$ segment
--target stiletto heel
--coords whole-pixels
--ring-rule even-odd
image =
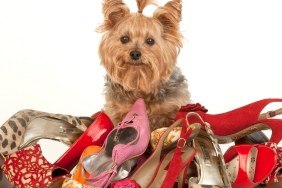
[[[280,143],[282,136],[282,132],[278,130],[282,129],[282,119],[270,119],[277,115],[282,113],[282,108],[275,111],[271,111],[266,113],[260,113],[268,104],[275,102],[282,102],[282,99],[264,99],[241,107],[221,114],[208,114],[202,111],[195,111],[202,117],[204,121],[209,122],[214,133],[219,143],[228,143],[237,140],[254,132],[261,130],[268,129],[272,129],[272,135],[269,142],[273,142]],[[177,114],[175,119],[183,119],[185,123],[185,117],[187,112],[191,111],[188,105],[181,108]],[[188,121],[192,123],[200,121],[198,119],[193,117]]]
[[[15,152],[37,142],[40,139],[48,139],[57,140],[66,144],[71,145],[83,132],[87,127],[87,125],[91,124],[93,120],[91,118],[70,116],[70,115],[55,114],[32,110],[21,110],[15,114],[2,125],[0,129],[1,144],[0,153],[7,155]]]

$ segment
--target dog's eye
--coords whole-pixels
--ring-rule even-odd
[[[120,39],[121,43],[125,44],[129,42],[130,40],[131,39],[127,36],[122,36]]]
[[[155,41],[153,38],[148,38],[146,41],[147,44],[151,46],[154,45]]]

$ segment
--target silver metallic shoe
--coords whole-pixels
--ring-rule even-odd
[[[94,120],[89,117],[77,117],[68,115],[56,114],[48,113],[39,111],[31,110],[21,110],[15,114],[3,124],[0,128],[0,153],[7,155],[15,152],[23,148],[36,143],[41,139],[50,139],[59,141],[67,145],[71,145],[87,128]]]

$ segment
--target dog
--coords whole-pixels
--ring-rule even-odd
[[[182,46],[182,35],[179,29],[179,24],[181,20],[182,3],[181,0],[172,0],[168,2],[163,6],[158,6],[151,17],[143,15],[143,9],[148,5],[152,3],[150,0],[136,0],[138,11],[137,13],[131,13],[127,5],[121,0],[104,0],[103,5],[104,22],[96,29],[103,34],[99,47],[99,55],[101,60],[101,64],[106,70],[104,93],[106,102],[104,106],[104,111],[108,115],[115,125],[125,116],[137,98],[144,98],[146,105],[151,131],[163,127],[168,127],[174,120],[176,114],[180,107],[190,102],[190,95],[187,80],[181,72],[180,68],[176,66],[179,53]]]

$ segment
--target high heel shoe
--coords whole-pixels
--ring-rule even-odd
[[[227,174],[225,170],[225,165],[222,153],[214,134],[210,127],[209,123],[203,121],[200,115],[194,112],[189,112],[186,116],[187,123],[189,123],[188,119],[191,117],[197,118],[200,123],[205,127],[206,131],[201,131],[198,136],[193,139],[192,145],[197,151],[194,162],[197,168],[197,172],[198,176],[196,177],[190,177],[188,182],[189,188],[210,187],[231,188],[231,184],[228,178]]]
[[[194,137],[188,137],[191,135],[192,131],[196,131],[200,129],[200,125],[192,125],[187,129],[186,125],[183,126],[183,132],[177,143],[178,148],[174,155],[175,150],[171,150],[161,161],[161,155],[164,141],[172,130],[177,127],[182,125],[182,120],[178,120],[169,127],[166,130],[161,136],[156,147],[154,151],[150,156],[133,174],[130,179],[134,180],[143,188],[156,186],[159,187],[162,183],[164,179],[166,174],[166,170],[164,170],[169,163],[172,157],[177,158],[173,163],[177,161],[177,162],[181,161],[181,155],[184,160],[184,164],[188,164],[193,157],[194,153],[194,149],[184,147],[185,144],[190,141]],[[176,179],[174,174],[171,179]],[[181,169],[182,167],[185,165],[181,165]],[[183,164],[182,162],[179,164]],[[171,183],[171,181],[168,182]]]
[[[126,161],[133,158],[137,157],[143,154],[146,150],[148,146],[150,134],[150,130],[148,117],[147,117],[145,104],[143,99],[139,98],[133,105],[130,110],[124,118],[122,122],[117,125],[108,135],[103,146],[102,150],[94,156],[89,157],[93,157],[91,161],[93,165],[92,166],[90,162],[85,168],[91,169],[90,175],[88,179],[86,180],[86,184],[91,186],[98,187],[106,187],[110,184],[117,173],[118,168]]]
[[[65,178],[71,176],[68,171],[55,165],[50,164],[44,157],[41,150],[40,145],[36,144],[37,145],[30,146],[16,152],[4,158],[3,155],[4,161],[2,167],[3,173],[5,176],[13,186],[13,187],[18,188],[27,187],[32,188],[47,187],[51,188],[61,187],[62,184]]]
[[[95,163],[95,159],[97,156],[98,152],[100,152],[102,148],[101,146],[91,145],[93,146],[88,146],[83,152],[81,155],[80,159],[73,174],[72,179],[82,184],[85,184],[86,180],[89,178],[90,174],[89,172],[93,172],[92,168],[97,164],[93,164],[94,161]],[[115,181],[123,179],[129,176],[130,172],[134,169],[135,165],[136,167],[137,159],[135,158],[127,160],[116,170],[118,171],[112,181]]]
[[[103,112],[99,112],[98,116],[96,118],[93,122],[87,129],[72,145],[54,164],[57,166],[64,168],[70,171],[72,170],[79,160],[80,157],[84,149],[91,145],[93,145],[102,146],[105,140],[109,133],[113,128],[113,125],[111,121],[107,115]]]
[[[228,143],[236,140],[259,130],[270,129],[272,130],[272,134],[270,140],[271,142],[280,143],[282,136],[282,131],[280,131],[282,127],[282,119],[273,119],[272,117],[282,113],[282,108],[275,111],[271,111],[266,113],[260,114],[264,107],[271,103],[276,102],[282,102],[282,99],[262,99],[264,100],[257,101],[233,110],[220,114],[208,114],[204,112],[200,111],[196,111],[205,121],[210,123],[212,129],[219,143]],[[176,115],[176,119],[183,119],[185,124],[185,117],[187,113],[187,108],[189,108],[189,104],[185,107],[182,107]],[[199,121],[197,118],[192,118],[188,120],[192,123]]]
[[[226,170],[229,176],[229,180],[230,180],[232,184],[232,188],[248,188],[253,187],[264,181],[271,173],[274,169],[276,165],[277,161],[277,154],[275,150],[267,146],[258,144],[245,144],[243,145],[231,146],[224,155],[224,159],[226,164]]]
[[[162,150],[162,154],[165,153],[169,152],[170,150],[175,148],[180,138],[181,130],[182,130],[182,126],[177,126],[171,130],[163,142]],[[158,144],[158,142],[160,138],[167,129],[167,127],[162,127],[151,132],[150,143],[150,150],[151,152],[155,150]],[[189,138],[192,138],[196,136],[200,131],[200,129],[196,129],[194,130],[193,130]]]
[[[56,114],[48,113],[39,111],[31,110],[21,110],[15,114],[2,125],[0,129],[0,143],[2,147],[0,147],[0,153],[7,155],[15,152],[19,150],[32,144],[36,144],[39,139],[50,139],[57,140],[66,144],[71,145],[83,132],[87,127],[87,125],[91,124],[93,120],[91,118],[83,117],[76,117],[68,115]]]
[[[86,180],[89,176],[89,172],[88,174],[86,170],[85,172],[83,169],[82,163],[82,160],[87,157],[98,153],[102,148],[101,146],[91,145],[93,146],[87,146],[89,147],[85,148],[80,157],[80,159],[77,165],[76,166],[75,170],[73,174],[72,179],[83,184],[84,184]]]
[[[42,176],[47,176],[46,173],[50,174],[50,172],[54,170],[54,167],[61,169],[65,169],[66,171],[70,172],[77,163],[83,150],[87,147],[91,145],[102,145],[105,139],[113,127],[112,123],[108,116],[104,112],[100,112],[96,118],[83,134],[79,137],[67,151],[53,164],[48,164],[47,169],[45,165],[40,166],[35,169],[39,172],[41,170],[43,171]],[[24,151],[24,155],[19,155],[23,158],[29,155],[34,149],[40,158],[37,163],[40,163],[44,157],[42,156],[40,148],[38,149],[39,145],[32,145],[34,146],[29,146],[22,149],[18,151],[15,155],[20,154]],[[16,173],[15,170],[5,167],[6,176],[10,176],[10,181],[18,179],[25,179],[24,174],[18,171]],[[53,179],[53,176],[48,175],[49,179],[48,180],[54,188],[60,187],[65,177],[60,178],[59,181]],[[28,170],[33,167],[29,163],[31,163],[36,159],[35,162],[38,160],[31,156],[28,162],[28,167],[25,171],[30,174],[30,173],[39,174]],[[18,158],[14,158],[14,154],[12,154],[5,158],[7,166],[11,166],[12,163],[8,162]],[[30,182],[26,181],[20,183],[24,184],[28,184]],[[21,168],[20,164],[15,168]],[[18,180],[17,182],[12,184],[18,184]],[[40,179],[36,181],[42,181]],[[47,183],[45,181],[41,183]],[[6,159],[11,159],[9,161]],[[45,187],[45,185],[40,187]],[[23,187],[28,187],[27,185]]]
[[[182,126],[180,137],[177,144],[175,149],[164,156],[160,166],[159,166],[158,170],[155,175],[154,179],[151,182],[148,187],[154,188],[159,186],[157,185],[161,185],[161,188],[164,188],[173,187],[178,176],[189,166],[191,162],[194,158],[196,154],[196,150],[192,147],[188,147],[186,144],[186,140],[189,138],[191,139],[193,138],[197,135],[193,135],[193,137],[191,133],[195,131],[195,132],[199,133],[200,132],[196,130],[200,130],[200,125],[194,124],[193,125],[189,125],[188,129],[187,125]],[[167,165],[169,165],[167,170]],[[180,188],[181,184],[179,184]]]
[[[267,187],[281,187],[282,183],[281,184],[282,180],[282,147],[278,147],[277,143],[267,142],[262,144],[270,148],[275,151],[275,152],[277,156],[277,160],[276,164],[274,168],[270,174],[261,184],[263,185],[267,185]]]

